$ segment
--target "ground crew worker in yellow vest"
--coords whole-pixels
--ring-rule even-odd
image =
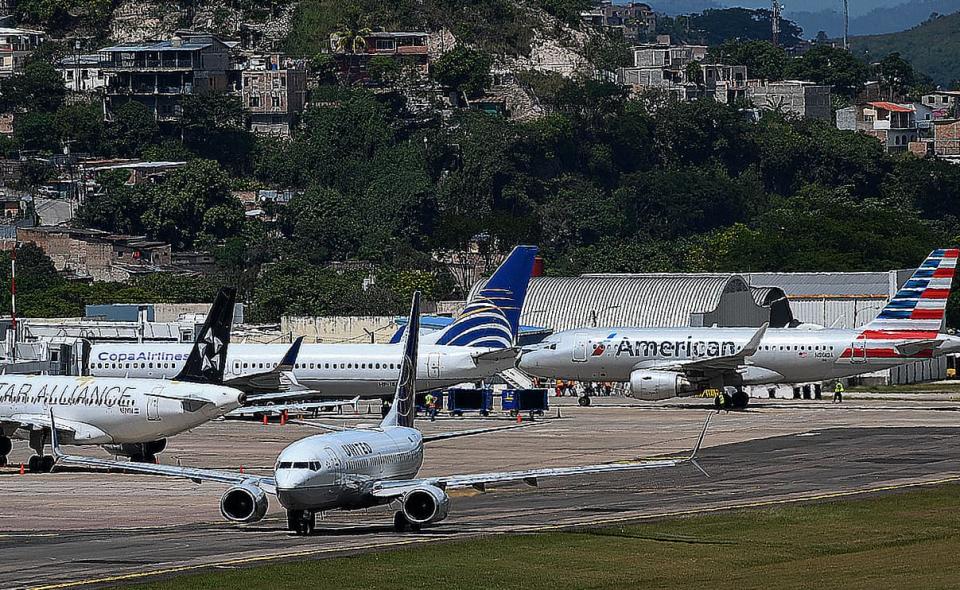
[[[436,400],[435,396],[431,393],[427,393],[424,398],[424,402],[426,406],[428,415],[429,415],[431,421],[435,421],[437,412],[436,405]]]
[[[717,393],[716,399],[717,415],[722,411],[720,410],[725,410],[729,413],[729,409],[727,406],[727,398],[722,390]]]
[[[835,385],[833,403],[842,403],[843,399],[842,398],[844,391],[845,391],[842,382],[838,381]]]

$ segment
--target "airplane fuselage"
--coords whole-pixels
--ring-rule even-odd
[[[399,344],[303,344],[292,373],[299,383],[325,397],[374,397],[391,395],[395,386],[402,350]],[[190,346],[183,344],[99,344],[92,347],[88,366],[91,375],[121,377],[127,375],[146,378],[167,378],[178,373],[190,351]],[[513,360],[478,364],[473,357],[489,349],[456,346],[424,345],[419,355],[418,386],[419,390],[430,390],[460,383],[483,380],[514,365]],[[282,344],[232,344],[228,350],[225,380],[266,371],[277,366],[289,346]]]
[[[18,423],[48,418],[51,409],[66,429],[76,431],[64,433],[63,438],[66,444],[118,444],[156,441],[193,428],[240,406],[240,391],[222,386],[150,379],[129,379],[32,375],[1,375],[0,380],[0,419],[6,436],[15,435]]]
[[[380,429],[358,430],[311,436],[293,443],[283,450],[276,461],[275,474],[278,501],[288,510],[301,510],[356,509],[380,504],[386,501],[370,493],[374,482],[395,479],[410,479],[417,476],[423,461],[423,442],[421,433],[413,428],[394,426]]]
[[[649,329],[611,328],[603,330],[591,329],[565,331],[548,337],[536,349],[523,352],[519,365],[522,370],[539,377],[586,381],[629,381],[631,373],[637,369],[654,369],[667,365],[732,355],[740,352],[756,333],[756,328],[689,328]],[[898,353],[894,345],[911,341],[903,338],[886,338],[880,334],[854,330],[823,329],[819,330],[785,329],[767,329],[755,354],[747,358],[740,373],[740,382],[729,385],[751,385],[824,381],[876,371],[930,357],[930,351],[909,355]]]

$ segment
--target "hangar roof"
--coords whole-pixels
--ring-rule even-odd
[[[646,274],[593,274],[576,277],[536,277],[531,279],[521,319],[524,324],[546,327],[556,331],[589,326],[690,326],[695,314],[710,314],[720,309],[722,301],[735,299],[737,293],[748,294],[750,289],[742,276],[727,274]],[[757,325],[754,316],[758,308],[749,294],[745,306],[742,301],[728,307],[719,325]],[[737,307],[748,307],[743,314],[739,313]],[[471,297],[480,286],[475,284]],[[716,320],[711,317],[709,326]]]
[[[836,273],[823,272],[815,273],[751,273],[742,275],[750,285],[777,285],[791,298],[870,298],[887,299],[896,288],[905,281],[911,271],[890,271],[888,272],[858,272]]]

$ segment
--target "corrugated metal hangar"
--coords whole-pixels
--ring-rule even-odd
[[[778,308],[778,318],[789,317],[789,305],[783,292],[778,289],[767,289],[758,300],[744,278],[734,274],[628,274],[620,275],[596,274],[577,277],[536,277],[531,280],[521,319],[524,324],[543,326],[555,331],[592,326],[758,326],[771,320],[771,308],[763,304],[768,301]]]

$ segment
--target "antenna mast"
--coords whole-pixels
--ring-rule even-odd
[[[780,22],[782,6],[778,0],[773,0],[772,7],[772,42],[775,47],[779,47]]]
[[[843,45],[845,50],[849,50],[849,0],[843,0],[844,12],[843,19],[844,17],[844,28]]]

